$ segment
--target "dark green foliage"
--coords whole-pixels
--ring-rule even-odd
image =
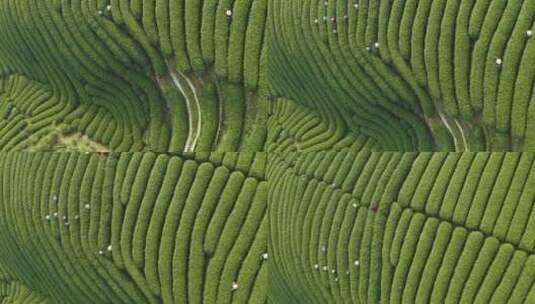
[[[533,149],[534,36],[535,3],[531,1],[481,0],[325,0],[94,0],[0,1],[0,199],[0,302],[102,303],[474,303],[529,302],[535,295],[534,280],[535,220],[535,165],[532,153],[435,153],[431,151],[528,151]],[[68,150],[88,153],[24,154],[20,151]]]
[[[263,172],[257,177],[250,177],[234,168],[215,165],[208,161],[198,163],[189,156],[145,153],[99,155],[95,154],[42,153],[38,154],[3,153],[0,158],[2,189],[13,189],[1,192],[0,214],[4,220],[0,224],[0,239],[7,244],[0,252],[0,294],[16,298],[12,292],[4,293],[4,285],[20,289],[20,297],[24,298],[81,303],[94,301],[120,303],[174,303],[182,301],[201,303],[217,298],[219,302],[230,303],[239,290],[239,297],[249,299],[253,293],[263,304],[266,300],[266,290],[258,284],[267,284],[263,272],[266,261],[262,256],[267,251],[267,227],[265,223],[267,192]],[[238,291],[232,289],[232,283],[240,280]],[[208,242],[214,242],[210,252]],[[14,229],[5,229],[10,224]]]
[[[161,0],[67,1],[38,2],[30,12],[31,0],[24,0],[19,3],[3,2],[0,6],[2,27],[10,23],[10,30],[0,36],[0,46],[2,94],[0,98],[0,144],[3,151],[71,149],[97,152],[124,151],[183,152],[188,151],[261,151],[265,141],[269,94],[267,79],[267,49],[264,45],[267,1],[261,0],[221,3],[217,1]],[[83,137],[84,144],[72,144],[72,138]]]
[[[378,302],[401,303],[469,303],[495,301],[502,302],[513,296],[518,301],[527,301],[533,289],[530,266],[534,245],[528,235],[533,229],[533,192],[530,186],[533,175],[533,153],[393,153],[369,152],[370,147],[362,147],[361,153],[352,154],[348,147],[335,154],[330,152],[271,154],[268,168],[270,235],[269,243],[273,266],[273,296],[276,301],[292,300],[298,303]],[[332,183],[331,169],[338,171],[345,183]]]

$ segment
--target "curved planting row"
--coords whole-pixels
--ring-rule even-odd
[[[535,297],[535,245],[533,234],[535,227],[534,190],[530,187],[535,179],[535,156],[531,153],[394,153],[372,152],[364,147],[358,154],[350,150],[337,153],[271,154],[267,174],[269,183],[270,269],[274,301],[304,303],[466,303],[523,303]]]
[[[380,140],[397,143],[384,148],[398,150],[530,150],[534,140],[531,124],[533,113],[532,107],[535,71],[533,70],[535,41],[533,25],[535,21],[535,3],[527,1],[466,1],[444,0],[437,1],[335,0],[305,0],[291,1],[275,0],[270,3],[271,78],[275,92],[319,111],[324,118],[335,117],[344,121],[346,126],[358,125],[362,133]]]
[[[0,154],[1,181],[0,190],[0,239],[3,245],[0,251],[0,270],[54,303],[232,303],[265,303],[267,295],[267,183],[264,179],[262,154],[236,157],[237,162],[232,164],[224,154],[221,166],[204,159],[206,155],[193,155],[175,156],[149,153],[93,154],[45,153],[32,154],[20,153]],[[255,160],[249,169],[239,165],[245,158]],[[256,176],[243,172],[252,171],[255,166]],[[21,288],[2,284],[3,288]]]
[[[5,274],[0,265],[0,303],[27,303],[31,304],[38,303],[48,303],[46,298],[29,289],[23,284],[19,281],[14,280],[6,274]]]
[[[270,116],[268,126],[268,136],[266,148],[269,153],[277,153],[300,152],[304,153],[318,151],[338,151],[357,146],[357,150],[364,145],[374,149],[381,149],[389,144],[383,141],[379,142],[373,138],[360,134],[358,128],[349,134],[345,133],[343,128],[336,128],[335,124],[324,121],[322,117],[315,111],[284,98],[280,98],[272,103]]]
[[[0,27],[5,29],[0,36],[0,77],[24,77],[45,86],[57,104],[61,104],[61,115],[52,119],[55,124],[64,123],[70,127],[66,134],[80,133],[114,151],[148,150],[161,152],[204,151],[256,151],[262,148],[265,140],[268,99],[265,68],[267,57],[264,41],[264,26],[267,15],[267,0],[223,1],[134,1],[65,1],[5,0],[0,2]]]
[[[28,289],[23,285],[17,282],[12,282],[8,283],[0,283],[0,300],[3,303],[17,303],[38,304],[49,303],[47,299],[33,292]]]
[[[373,47],[368,50],[357,43],[357,33],[361,33],[359,25],[366,19],[357,16],[362,10],[353,6],[354,1],[321,1],[303,0],[290,2],[277,0],[270,2],[270,77],[275,93],[293,100],[318,111],[322,118],[335,128],[350,134],[357,126],[360,133],[386,143],[384,149],[391,150],[432,149],[436,146],[446,149],[451,147],[450,138],[444,138],[443,142],[435,144],[431,135],[430,128],[421,116],[422,112],[417,101],[417,96],[406,82],[391,69],[377,58],[377,50]],[[440,124],[433,123],[438,119],[429,118],[431,128],[440,129]]]
[[[88,123],[63,123],[63,117],[67,114],[64,110],[66,106],[53,94],[48,86],[19,75],[12,75],[2,80],[3,85],[0,89],[0,151],[19,151],[24,150],[39,151],[65,148],[69,144],[62,142],[71,136],[76,138],[75,134],[92,134],[93,141],[87,138],[83,141],[94,144],[87,147],[79,146],[80,150],[99,150],[103,152],[109,150],[107,144],[122,136],[121,128],[117,127],[112,117],[100,108],[96,106],[89,108],[83,117]]]

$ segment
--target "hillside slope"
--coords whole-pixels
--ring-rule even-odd
[[[267,15],[267,0],[227,1],[137,1],[65,1],[5,0],[0,2],[0,139],[0,151],[76,149],[91,151],[154,151],[159,152],[262,151],[266,131],[265,126],[268,110],[268,88],[266,77],[267,48],[265,44],[264,26]],[[74,146],[63,139],[73,136],[84,137],[84,144]]]
[[[328,152],[308,153],[270,154],[267,177],[269,182],[269,232],[271,297],[274,303],[529,303],[535,298],[535,187],[535,155],[531,153],[396,153],[372,152],[366,147],[353,147],[337,153]]]
[[[0,296],[7,290],[14,303],[40,303],[45,296],[49,303],[265,303],[267,295],[267,183],[264,178],[265,154],[222,154],[177,156],[149,153],[123,153],[104,156],[73,153],[0,153],[0,244],[0,275]],[[36,293],[28,295],[28,288]]]

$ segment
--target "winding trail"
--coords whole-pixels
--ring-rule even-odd
[[[200,104],[195,87],[191,80],[183,74],[170,68],[169,71],[171,77],[176,88],[178,88],[186,100],[186,104],[188,112],[189,122],[189,131],[188,138],[185,145],[184,152],[192,152],[194,151],[199,137],[201,132],[202,122]],[[191,91],[191,95],[187,93],[185,88],[181,83],[181,79],[184,79],[187,83],[187,85]],[[196,122],[197,120],[196,126],[193,117],[197,117]],[[191,97],[193,97],[193,101],[192,103]]]

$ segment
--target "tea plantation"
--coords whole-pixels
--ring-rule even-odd
[[[534,137],[535,39],[534,34],[535,2],[518,0],[503,1],[477,0],[395,1],[377,0],[271,0],[268,21],[270,55],[269,74],[275,100],[269,123],[267,179],[268,183],[270,274],[270,297],[274,303],[535,303],[535,146]]]
[[[533,202],[535,198],[535,155],[531,153],[404,153],[371,152],[368,145],[359,144],[339,152],[271,154],[268,174],[270,227],[269,239],[271,296],[274,303],[531,303],[535,296],[535,215]]]
[[[0,152],[0,290],[0,303],[264,303],[267,299],[267,183],[264,176],[267,154],[261,153],[267,134],[266,124],[268,115],[267,48],[264,35],[268,0],[235,1],[85,0],[66,1],[0,0]]]
[[[535,49],[534,23],[535,17],[535,2],[520,0],[422,0],[391,1],[387,0],[299,0],[293,1],[271,0],[269,14],[270,77],[275,96],[293,100],[297,103],[317,111],[322,120],[330,125],[330,141],[339,141],[346,134],[362,134],[373,138],[380,143],[383,150],[402,151],[535,151],[535,109],[533,101]]]
[[[75,153],[5,153],[0,156],[1,179],[0,230],[0,296],[8,298],[3,303],[242,303],[265,303],[267,282],[267,221],[266,214],[267,184],[264,178],[265,154],[222,154],[177,156],[151,153],[122,153],[105,156]]]
[[[72,136],[76,137],[75,150],[183,152],[202,151],[258,151],[265,141],[268,98],[266,71],[265,20],[267,16],[267,0],[227,1],[183,1],[127,0],[107,1],[85,0],[65,1],[5,0],[0,2],[0,102],[0,150],[56,150],[60,148],[72,148]]]
[[[0,304],[219,303],[333,304],[344,303],[535,303],[535,0],[0,0]]]

